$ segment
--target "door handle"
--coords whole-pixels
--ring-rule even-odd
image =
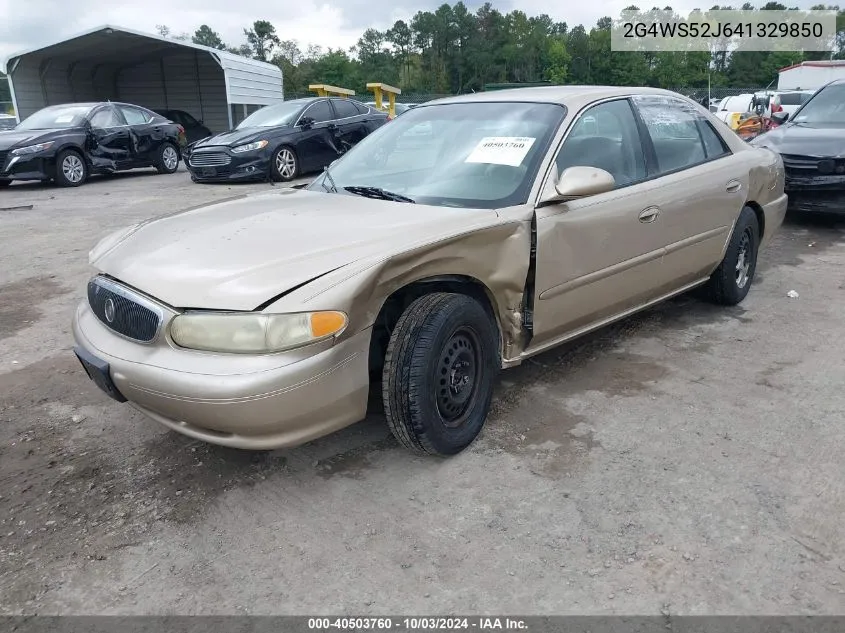
[[[639,214],[639,221],[645,223],[651,223],[655,221],[658,217],[660,213],[660,209],[656,206],[652,206],[645,209]]]
[[[729,182],[726,186],[726,191],[730,193],[734,193],[738,191],[742,188],[742,182],[734,180]]]

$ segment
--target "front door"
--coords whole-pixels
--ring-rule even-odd
[[[307,125],[300,125],[300,135],[296,149],[301,165],[301,172],[320,170],[338,157],[340,153],[335,135],[336,125],[334,121],[335,116],[328,99],[321,99],[309,106],[303,113],[302,118],[310,118],[311,122]]]
[[[89,144],[88,152],[95,169],[116,170],[127,166],[131,158],[131,139],[129,129],[122,117],[113,105],[108,105],[100,108],[91,115],[90,121]]]
[[[528,351],[541,349],[641,305],[656,297],[659,282],[664,237],[650,215],[655,183],[647,180],[648,170],[640,132],[630,102],[626,99],[617,99],[591,106],[578,116],[560,150],[555,163],[557,174],[572,166],[590,166],[604,169],[614,176],[617,188],[608,192],[537,209],[537,243],[533,335]]]

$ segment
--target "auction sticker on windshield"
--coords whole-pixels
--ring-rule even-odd
[[[481,163],[514,166],[520,166],[536,139],[532,137],[483,137],[464,162],[471,163]]]

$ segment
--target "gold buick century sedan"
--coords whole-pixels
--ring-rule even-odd
[[[365,418],[370,390],[380,389],[388,425],[400,443],[415,452],[444,455],[459,453],[477,437],[488,413],[498,371],[667,298],[694,289],[716,303],[733,306],[745,298],[754,277],[758,252],[781,224],[787,204],[782,159],[773,151],[748,145],[697,103],[671,92],[645,88],[571,86],[518,89],[447,98],[416,107],[368,136],[309,184],[223,202],[138,224],[102,239],[89,254],[97,271],[74,317],[75,352],[92,380],[109,395],[180,433],[212,443],[249,450],[297,446]]]

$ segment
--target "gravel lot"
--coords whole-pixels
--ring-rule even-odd
[[[170,432],[101,394],[87,379],[71,352],[70,317],[90,274],[86,253],[101,236],[130,223],[212,201],[266,189],[272,185],[195,186],[184,171],[165,177],[151,171],[98,179],[76,190],[21,184],[0,192],[0,614],[336,613],[703,614],[845,614],[845,481],[842,456],[845,452],[845,223],[804,217],[789,220],[762,258],[753,290],[740,308],[720,310],[685,296],[503,374],[490,420],[480,439],[462,455],[446,460],[414,458],[398,447],[377,417],[296,450],[250,453],[211,447]]]

